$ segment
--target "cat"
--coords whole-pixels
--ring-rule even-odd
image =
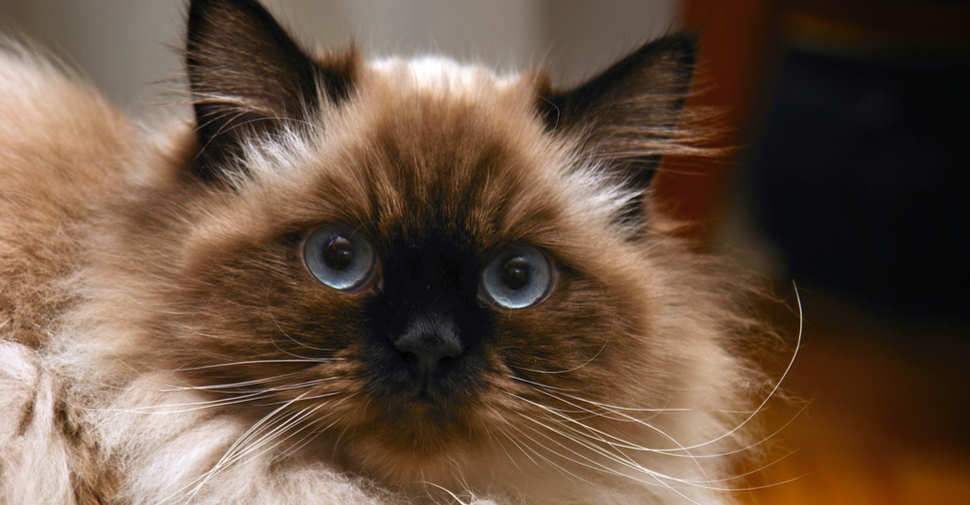
[[[310,57],[255,0],[192,0],[185,60],[195,119],[152,135],[59,66],[9,42],[0,59],[0,475],[0,504],[385,504],[422,503],[535,504],[733,504],[739,462],[759,451],[756,413],[771,383],[744,352],[769,332],[746,308],[747,285],[670,233],[672,221],[658,211],[649,184],[662,155],[692,152],[691,112],[685,109],[697,49],[691,35],[669,35],[645,45],[581,85],[562,90],[542,71],[505,76],[440,57],[367,61],[354,49]]]

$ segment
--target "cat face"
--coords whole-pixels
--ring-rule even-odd
[[[629,430],[641,413],[626,420],[603,406],[662,406],[669,398],[680,361],[669,352],[684,344],[653,328],[657,316],[656,264],[644,251],[643,190],[660,155],[675,149],[673,121],[689,79],[690,42],[682,38],[665,39],[641,49],[589,83],[568,91],[555,91],[541,73],[501,79],[483,69],[436,59],[366,63],[353,51],[314,59],[305,56],[261,7],[252,2],[193,2],[187,59],[199,128],[194,151],[173,184],[133,212],[131,249],[152,260],[140,267],[163,281],[154,300],[159,303],[153,351],[213,400],[269,426],[295,446],[324,447],[362,473],[402,482],[451,472],[455,465],[515,450],[523,460],[588,450],[597,433]]]

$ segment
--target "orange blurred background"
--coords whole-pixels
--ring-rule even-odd
[[[868,283],[839,282],[838,265],[812,262],[812,255],[798,250],[804,241],[788,248],[778,236],[808,234],[814,208],[801,220],[782,221],[779,226],[794,228],[773,237],[751,216],[757,194],[773,188],[757,178],[778,182],[784,158],[839,159],[839,151],[828,157],[798,150],[817,133],[808,128],[791,128],[800,138],[790,141],[775,132],[815,112],[786,105],[801,100],[817,104],[863,81],[876,91],[891,89],[900,98],[911,88],[921,95],[956,90],[938,110],[929,112],[931,134],[913,133],[905,121],[920,110],[902,98],[887,103],[889,126],[866,138],[861,152],[877,156],[896,147],[885,143],[913,142],[923,155],[861,182],[860,187],[878,187],[896,169],[914,189],[945,201],[955,185],[964,200],[970,163],[965,135],[970,117],[947,117],[967,111],[970,94],[970,5],[956,2],[846,0],[734,0],[686,0],[684,24],[701,28],[700,91],[692,104],[722,109],[726,128],[714,147],[734,148],[734,154],[719,160],[668,160],[658,188],[682,218],[702,224],[689,229],[704,250],[752,250],[750,263],[770,276],[790,308],[795,303],[790,279],[798,280],[804,315],[803,345],[783,386],[795,400],[772,402],[764,418],[769,433],[775,432],[763,470],[753,473],[744,501],[753,504],[802,504],[893,505],[970,503],[970,304],[964,288],[970,259],[966,238],[970,230],[961,214],[967,204],[954,204],[956,213],[938,212],[916,204],[904,212],[918,218],[916,226],[928,229],[923,248],[940,250],[897,258],[880,240],[851,267],[863,271],[887,257],[893,267],[874,272]],[[790,178],[804,177],[804,190],[815,202],[838,198],[840,188],[816,185],[830,167],[803,167],[795,161]],[[832,61],[850,77],[840,81],[839,72],[827,73],[813,87],[811,69],[793,73],[808,77],[800,82],[787,77],[800,56]],[[825,236],[810,239],[834,251],[833,258],[848,258],[868,240]],[[792,343],[797,333],[798,319],[790,309],[778,304],[764,308]],[[758,168],[759,153],[771,137],[781,144],[774,165]],[[900,248],[913,247],[912,231],[874,222],[896,236]],[[962,136],[939,150],[956,152],[954,161],[919,143],[933,147],[938,136]],[[847,163],[837,181],[860,178]],[[916,279],[893,293],[893,277]],[[890,113],[899,101],[906,111],[896,123]],[[943,69],[936,83],[922,69]],[[820,140],[812,148],[822,153],[833,145]],[[784,361],[771,363],[776,375],[782,372]],[[884,198],[878,191],[858,198]],[[933,278],[934,266],[941,270],[943,279]],[[784,85],[793,90],[780,102]],[[788,209],[776,202],[767,211]],[[735,226],[739,212],[747,225]],[[833,120],[830,128],[846,128]],[[800,267],[792,257],[803,256]]]

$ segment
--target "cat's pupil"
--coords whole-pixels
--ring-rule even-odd
[[[505,262],[502,267],[501,272],[501,278],[503,283],[509,288],[513,290],[518,290],[528,285],[531,277],[531,267],[527,259],[520,257],[515,257]]]
[[[355,251],[352,242],[344,237],[339,235],[332,238],[323,252],[323,259],[325,264],[334,271],[342,271],[349,267],[353,261]]]

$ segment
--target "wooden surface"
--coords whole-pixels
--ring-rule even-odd
[[[805,401],[786,405],[776,402],[765,416],[770,431],[790,423],[771,441],[772,451],[765,464],[771,464],[748,482],[755,489],[745,496],[746,502],[755,505],[850,505],[970,504],[970,326],[887,314],[809,287],[801,289],[805,323],[803,345],[783,388]],[[774,315],[793,336],[796,317],[773,307]]]

